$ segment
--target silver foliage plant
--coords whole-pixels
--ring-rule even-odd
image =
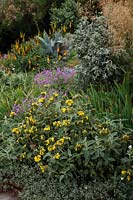
[[[96,17],[90,22],[85,18],[81,20],[81,21],[78,28],[75,33],[74,40],[74,47],[77,51],[78,56],[80,60],[80,64],[77,67],[78,80],[79,80],[82,87],[85,87],[90,83],[97,85],[100,84],[109,83],[112,79],[116,71],[116,66],[112,63],[111,58],[111,53],[109,47],[109,36],[105,19],[103,16],[99,16],[101,17]]]

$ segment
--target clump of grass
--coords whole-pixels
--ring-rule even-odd
[[[115,83],[114,87],[109,91],[105,91],[105,89],[101,89],[98,91],[91,85],[88,91],[91,101],[91,102],[95,109],[98,115],[106,114],[115,116],[116,119],[123,119],[126,126],[132,126],[133,120],[133,115],[132,102],[130,82],[129,79],[125,78],[122,84]]]
[[[130,5],[129,2],[129,1],[118,0],[120,1],[108,0],[101,0],[101,5],[103,13],[103,14],[107,19],[109,30],[112,33],[113,37],[113,43],[112,41],[113,52],[117,52],[122,49],[125,49],[127,45],[127,42],[131,41],[133,36],[133,18],[131,10],[132,10]]]

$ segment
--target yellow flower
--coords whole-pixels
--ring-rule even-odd
[[[130,176],[131,173],[129,169],[127,172],[127,174],[129,174]]]
[[[50,129],[50,125],[47,125],[44,129],[44,131],[50,131],[51,127]]]
[[[15,112],[11,112],[10,115],[10,117],[13,117],[17,114]]]
[[[106,128],[101,128],[103,129],[99,131],[100,134],[104,134],[104,135],[109,133],[109,130]]]
[[[49,138],[50,141],[53,142],[54,142],[54,137]]]
[[[85,118],[87,120],[90,118],[86,115]]]
[[[48,147],[48,151],[53,151],[57,148],[56,147],[55,145],[51,145],[49,146]]]
[[[49,100],[49,101],[53,101],[54,99],[54,97],[50,97]]]
[[[26,155],[26,152],[25,152],[20,155],[20,159],[24,159]]]
[[[15,54],[13,57],[14,60],[17,60],[17,58]]]
[[[84,120],[78,120],[77,123],[77,125],[82,125],[84,122]]]
[[[31,104],[33,107],[35,107],[33,106],[38,107],[38,103],[36,102],[34,102]]]
[[[63,126],[67,126],[70,125],[70,120],[69,119],[67,120],[63,120],[63,123],[62,121]]]
[[[41,95],[46,95],[46,92],[42,91],[44,92],[41,92]]]
[[[61,48],[57,47],[57,51],[59,54],[60,49]]]
[[[40,155],[44,155],[44,154],[46,150],[42,147],[39,152]]]
[[[28,59],[28,64],[31,65],[31,61],[32,60]]]
[[[61,107],[61,112],[65,113],[66,111],[67,113],[67,108],[63,107],[62,109]]]
[[[62,57],[61,55],[58,55],[58,61],[60,61]]]
[[[52,123],[54,124],[53,125],[57,127],[61,127],[61,122],[60,121],[56,121]]]
[[[126,170],[122,170],[121,173],[123,175],[124,175],[128,172]]]
[[[41,135],[40,138],[42,141],[44,139],[44,135]]]
[[[70,137],[64,137],[64,139],[68,140],[72,140],[71,139]]]
[[[19,55],[20,55],[20,48],[17,49],[19,50],[17,50]]]
[[[19,40],[15,42],[15,49],[18,50],[19,46]]]
[[[47,60],[47,62],[50,63],[50,59],[48,55]]]
[[[22,52],[22,56],[25,56],[25,51],[23,47]],[[29,59],[28,61],[29,63],[29,60],[31,65],[31,61]]]
[[[55,92],[53,95],[55,96],[53,97],[58,97],[58,93]]]
[[[127,180],[130,181],[131,179],[131,177],[129,176],[127,176]]]
[[[48,167],[48,165],[43,165],[42,163],[38,163],[38,165],[40,168],[42,173],[44,173]]]
[[[20,132],[20,129],[18,128],[13,128],[12,131],[12,133],[17,134],[21,133]]]
[[[86,114],[82,111],[78,111],[78,113],[77,114],[82,117],[83,116]]]
[[[37,162],[39,162],[41,159],[41,155],[38,155],[34,157],[34,161]]]
[[[61,155],[58,153],[54,156],[52,157],[55,159],[59,159]]]
[[[66,33],[66,27],[65,24],[62,28],[63,32]]]
[[[57,141],[55,145],[60,146],[62,146],[64,143],[64,137],[62,138],[61,139]]]
[[[82,144],[77,143],[74,149],[76,150],[74,151],[78,151],[82,148]]]
[[[26,129],[25,128],[24,133],[29,133],[29,131],[30,130]]]
[[[69,99],[64,102],[69,106],[73,105],[73,100],[71,99]]]
[[[37,131],[37,128],[34,126],[33,126],[29,129],[29,133],[33,133]]]
[[[49,29],[49,36],[51,36],[52,32],[51,34],[51,29]]]
[[[29,119],[29,123],[32,125],[36,124],[36,120],[31,117],[33,116],[31,116],[27,119]]]
[[[82,132],[83,134],[87,134],[87,130],[85,128]]]
[[[48,138],[47,140],[45,140],[46,145],[47,147],[50,143],[50,140]]]
[[[128,141],[130,137],[126,134],[125,135],[124,134],[122,138],[124,141]]]
[[[27,124],[31,124],[32,125],[36,124],[36,120],[32,118],[34,117],[31,116],[29,117],[25,117],[26,121]]]
[[[45,100],[45,98],[43,97],[39,99],[38,98],[38,103],[43,103]]]
[[[26,128],[26,124],[23,124],[22,127],[23,128],[25,129]]]
[[[66,57],[68,53],[66,50],[65,50],[63,54],[64,57]]]

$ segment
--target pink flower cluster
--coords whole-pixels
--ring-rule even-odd
[[[56,70],[52,70],[48,69],[41,72],[36,75],[34,79],[35,83],[41,85],[51,85],[56,84],[60,83],[58,84],[65,83],[63,84],[67,83],[73,79],[76,73],[76,71],[75,70],[70,68],[65,67],[63,68],[57,68]]]

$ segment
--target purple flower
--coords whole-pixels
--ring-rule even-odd
[[[19,104],[14,103],[16,104],[13,105],[12,112],[15,112],[17,114],[21,112],[23,111],[21,110],[23,110],[21,105]]]
[[[45,70],[37,74],[34,79],[34,82],[39,85],[48,85],[59,84],[63,83],[65,84],[72,80],[74,77],[76,73],[77,72],[73,69],[67,68],[68,67],[60,68],[59,67],[55,70],[49,70],[51,69]]]

